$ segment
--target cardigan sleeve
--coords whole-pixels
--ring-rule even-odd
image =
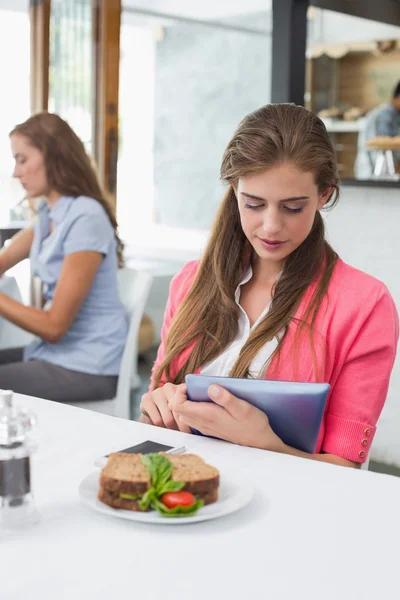
[[[331,392],[325,424],[325,431],[321,449],[323,452],[337,455],[351,461],[362,463],[366,461],[376,430],[376,424],[386,400],[390,377],[396,354],[399,332],[399,319],[395,304],[386,287],[382,283],[375,301],[362,323],[350,347],[341,370]]]

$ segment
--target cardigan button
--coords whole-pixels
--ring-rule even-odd
[[[368,441],[367,439],[363,439],[361,443],[363,445],[361,446],[366,446],[368,445]]]
[[[364,435],[369,436],[371,434],[371,430],[370,428],[366,428],[364,431]]]
[[[365,453],[364,451],[360,451],[358,454],[359,458],[363,458],[365,457]]]

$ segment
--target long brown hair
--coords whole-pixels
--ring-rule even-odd
[[[215,220],[209,241],[191,288],[179,307],[170,328],[167,340],[165,357],[155,374],[155,386],[159,385],[163,376],[174,383],[182,383],[186,374],[192,373],[221,354],[237,335],[239,311],[234,298],[235,290],[251,262],[252,250],[242,230],[234,188],[240,177],[263,171],[279,163],[292,162],[305,172],[312,172],[320,194],[333,187],[332,193],[326,205],[331,207],[337,202],[339,194],[337,165],[333,148],[323,122],[312,112],[300,106],[289,104],[265,105],[246,117],[240,124],[224,153],[221,169],[221,179],[228,183],[229,187]],[[289,325],[302,298],[311,284],[317,282],[302,322],[309,325],[312,356],[315,361],[312,339],[314,322],[327,288],[338,257],[326,241],[323,219],[317,210],[311,231],[305,241],[286,258],[282,274],[273,289],[271,306],[267,314],[245,343],[230,373],[234,377],[247,377],[252,359],[266,342],[278,336],[279,341],[273,356],[279,353]],[[173,359],[194,342],[193,350],[174,378],[170,375]]]
[[[86,196],[96,200],[100,203],[107,215],[113,227],[117,244],[117,250],[119,266],[123,266],[123,244],[118,235],[118,227],[115,215],[102,189],[91,160],[86,151],[83,143],[66,121],[56,114],[41,112],[32,116],[22,123],[18,125],[10,132],[9,136],[18,135],[26,137],[31,145],[41,151],[43,155],[49,189],[57,192],[62,195],[73,197]]]

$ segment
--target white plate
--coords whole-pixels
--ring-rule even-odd
[[[225,475],[221,476],[221,480],[219,490],[219,498],[217,502],[203,507],[194,516],[174,518],[161,516],[157,511],[139,512],[112,508],[98,500],[97,496],[99,488],[99,472],[97,471],[84,478],[79,487],[79,494],[82,501],[85,505],[98,512],[111,516],[140,522],[162,524],[181,524],[198,522],[218,518],[230,514],[242,508],[250,502],[254,493],[254,487],[247,481],[240,479],[236,480]]]

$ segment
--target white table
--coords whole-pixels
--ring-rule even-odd
[[[164,264],[168,262],[182,264],[199,258],[206,246],[210,232],[209,230],[174,227],[158,224],[153,224],[145,228],[138,227],[131,231],[130,240],[124,240],[125,244],[124,256],[128,260],[142,260],[156,263],[160,262]]]
[[[0,349],[15,347],[21,347],[26,345],[31,341],[33,336],[5,319],[0,317]],[[2,276],[0,279],[0,291],[6,294],[19,302],[23,302],[21,294],[16,280],[14,277],[6,276]]]
[[[18,396],[18,403],[31,407],[38,415],[36,434],[39,449],[33,462],[33,482],[38,506],[43,514],[42,523],[0,541],[1,598],[5,600],[104,600],[118,599],[163,600],[265,599],[276,600],[370,600],[398,598],[398,541],[400,537],[400,479],[231,445],[221,442],[160,429],[34,398]],[[239,479],[242,474],[255,481],[258,490],[254,501],[240,512],[218,520],[189,525],[147,525],[103,516],[80,504],[78,484],[91,471],[94,458],[107,452],[123,448],[146,439],[151,439],[175,445],[185,445],[222,470],[235,468]]]

